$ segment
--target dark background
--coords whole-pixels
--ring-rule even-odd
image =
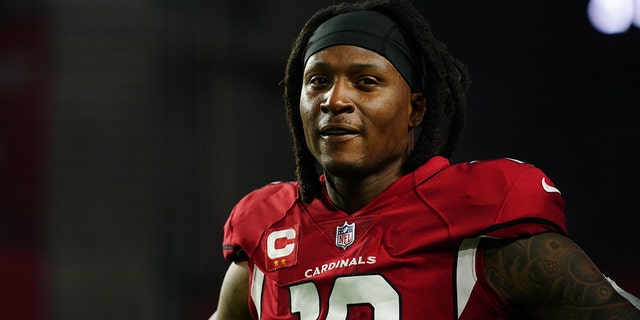
[[[233,204],[248,192],[273,180],[293,180],[293,161],[279,83],[292,40],[311,13],[331,1],[288,1],[122,0],[83,1],[73,0],[29,1],[11,0],[0,3],[0,319],[206,319],[215,308],[219,288],[227,265],[221,253],[222,226]],[[414,1],[427,17],[436,35],[447,43],[452,53],[468,65],[472,79],[467,132],[454,162],[510,156],[541,167],[563,193],[571,236],[589,254],[603,272],[628,291],[640,296],[638,233],[640,226],[640,169],[635,162],[640,134],[637,117],[640,66],[640,29],[634,27],[622,34],[605,36],[591,27],[586,15],[587,1],[433,1]]]

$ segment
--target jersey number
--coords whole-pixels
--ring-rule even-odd
[[[386,279],[379,275],[355,275],[336,278],[329,297],[326,320],[339,320],[347,318],[349,305],[370,305],[374,313],[374,319],[400,319],[400,297],[397,291],[390,285]],[[319,320],[321,304],[319,293],[316,286],[313,282],[307,282],[289,287],[292,314],[298,313],[301,320]],[[256,306],[261,304],[261,299],[252,294]],[[262,278],[258,283],[262,284],[265,275],[258,271],[259,274],[253,273]],[[261,308],[257,308],[259,313]]]

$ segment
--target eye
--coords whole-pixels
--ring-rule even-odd
[[[329,84],[330,80],[326,76],[320,75],[314,75],[310,77],[309,77],[307,81],[308,86],[309,85],[316,86],[323,86]]]
[[[369,76],[359,79],[356,83],[356,85],[362,87],[368,87],[380,85],[380,81],[374,77]]]

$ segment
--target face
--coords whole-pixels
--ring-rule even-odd
[[[424,96],[418,93],[412,94],[408,85],[392,64],[384,57],[372,51],[360,47],[347,45],[335,45],[318,52],[309,58],[304,70],[300,104],[300,112],[308,148],[328,174],[343,177],[361,177],[387,170],[398,172],[412,148],[413,136],[412,128],[419,124],[425,111]]]

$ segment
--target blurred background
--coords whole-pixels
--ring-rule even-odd
[[[216,306],[218,291],[227,265],[221,254],[222,227],[232,207],[244,194],[274,180],[293,180],[293,161],[279,84],[292,41],[303,23],[318,8],[332,1],[78,0],[3,0],[0,6],[0,319],[207,319]],[[544,170],[563,193],[571,237],[586,250],[602,271],[626,290],[640,296],[638,249],[640,225],[640,166],[635,162],[640,136],[637,114],[640,86],[640,29],[629,22],[616,29],[596,29],[587,15],[589,1],[453,1],[413,1],[430,21],[433,31],[469,67],[473,81],[469,98],[469,126],[454,162],[510,156],[533,164]],[[615,9],[627,13],[640,10],[639,4]]]

